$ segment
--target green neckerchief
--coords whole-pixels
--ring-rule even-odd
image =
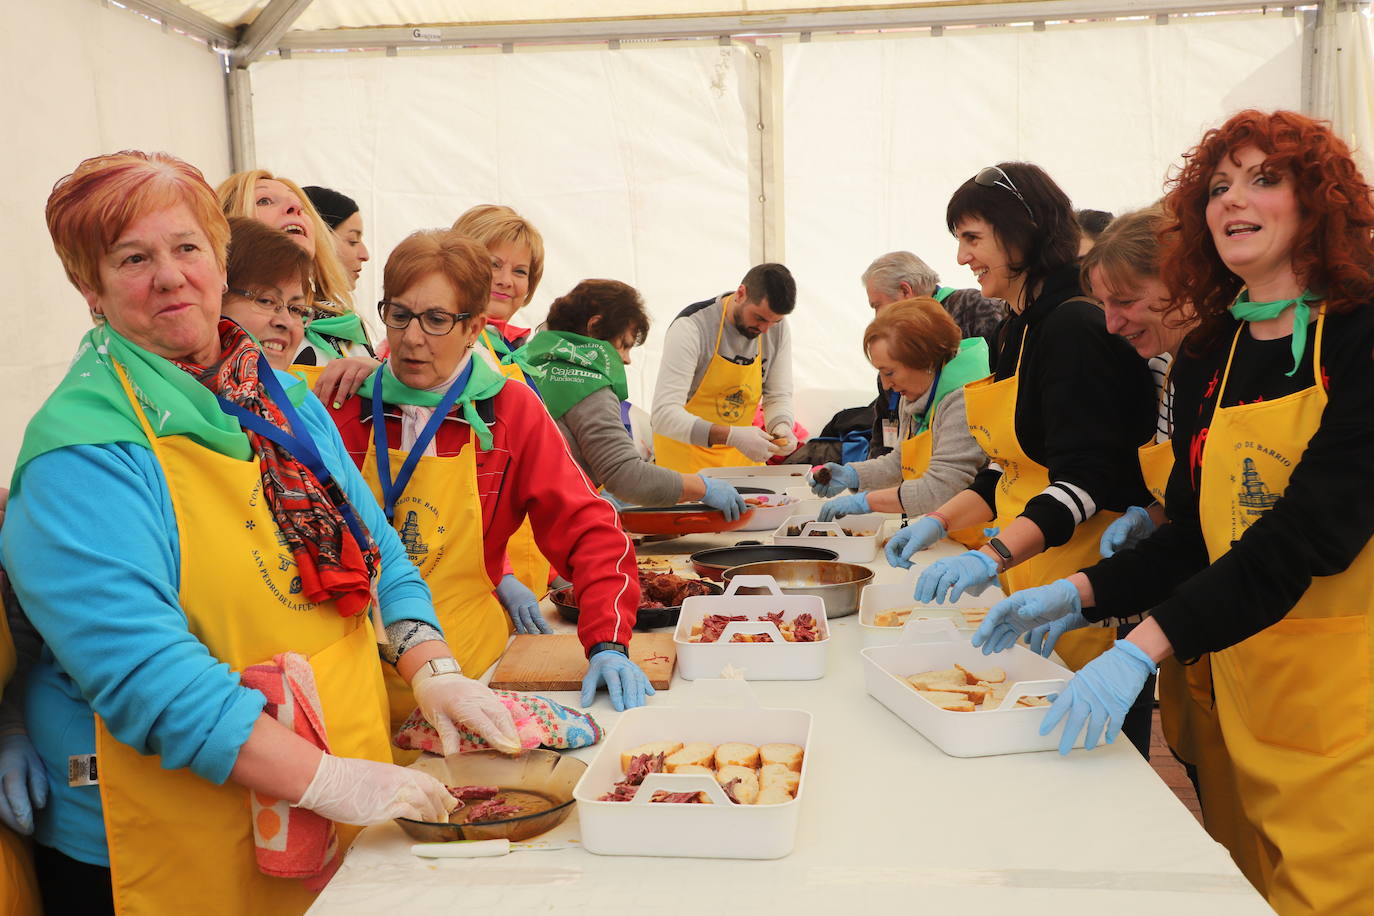
[[[123,367],[148,422],[158,436],[183,435],[216,452],[243,461],[253,456],[251,446],[237,419],[223,413],[213,392],[177,365],[128,341],[104,323],[85,333],[69,371],[27,426],[11,487],[17,489],[26,463],[50,451],[76,445],[101,445],[119,442],[148,443],[147,437],[115,371],[114,362]],[[309,390],[298,378],[281,378],[291,403],[299,405]]]
[[[549,413],[556,420],[591,394],[609,386],[620,401],[628,398],[628,392],[623,359],[610,342],[569,332],[545,330],[538,333],[515,354],[529,366],[526,370],[534,380]]]
[[[305,338],[316,348],[327,355],[333,354],[332,358],[337,358],[342,355],[324,336],[345,340],[362,345],[367,345],[367,338],[359,315],[355,312],[348,312],[338,315],[314,319],[305,329]]]
[[[491,326],[486,326],[482,332],[484,338],[489,344],[498,361],[503,365],[515,365],[520,368],[522,372],[529,374],[531,369],[524,354],[525,346],[513,351],[500,332]]]
[[[938,302],[942,304],[956,291],[952,288],[940,286],[936,288],[936,289],[932,297]]]
[[[959,353],[942,368],[934,396],[919,419],[919,424],[912,432],[913,436],[929,428],[939,404],[950,393],[973,381],[989,375],[989,358],[986,340],[981,337],[960,340]]]
[[[1235,302],[1228,308],[1232,315],[1242,321],[1260,321],[1275,318],[1290,306],[1295,306],[1293,316],[1292,351],[1294,358],[1294,367],[1285,374],[1290,377],[1294,375],[1300,366],[1305,348],[1310,318],[1309,302],[1319,301],[1320,297],[1307,289],[1296,298],[1263,303],[1250,302],[1248,287],[1241,290]]]
[[[489,450],[492,446],[493,438],[489,427],[479,414],[473,402],[492,398],[499,392],[506,381],[505,377],[488,365],[474,353],[471,357],[472,371],[456,404],[461,408],[464,420],[471,426],[482,450]],[[406,385],[394,376],[388,359],[382,370],[382,397],[385,404],[419,406],[433,408],[439,404],[445,392],[416,389]],[[375,373],[359,388],[358,395],[365,399],[371,399]]]

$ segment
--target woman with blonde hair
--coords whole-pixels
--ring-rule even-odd
[[[452,229],[484,245],[492,258],[492,282],[488,311],[488,323],[482,339],[487,349],[504,366],[514,366],[511,353],[528,339],[530,330],[509,324],[515,313],[529,303],[542,278],[544,259],[543,237],[534,226],[511,208],[503,205],[484,204],[471,207],[454,222]],[[514,373],[504,370],[509,377],[517,377]]]

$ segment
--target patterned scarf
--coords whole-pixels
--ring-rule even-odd
[[[369,537],[367,545],[359,545],[349,531],[338,507],[331,500],[316,476],[286,449],[250,430],[244,429],[254,452],[260,460],[264,497],[281,534],[298,567],[304,595],[312,602],[336,601],[341,616],[351,616],[366,610],[372,595],[369,570],[379,567],[379,552]],[[267,398],[257,373],[266,360],[247,333],[230,320],[220,321],[221,356],[208,367],[172,360],[214,393],[286,431],[288,423],[280,407]],[[309,435],[306,430],[294,430],[297,436]]]

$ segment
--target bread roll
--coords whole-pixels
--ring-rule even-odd
[[[692,764],[683,764],[670,771],[677,774],[690,775],[704,775],[714,777],[716,772],[708,766]]]
[[[800,745],[785,743],[771,743],[760,746],[759,751],[760,760],[763,765],[776,764],[782,764],[794,771],[800,772],[804,752]]]
[[[753,745],[731,742],[719,745],[716,749],[714,759],[716,770],[730,766],[741,766],[755,769],[759,764],[759,748]]]
[[[759,805],[769,805],[784,804],[793,800],[794,796],[783,787],[777,784],[765,785],[759,792],[752,804]]]
[[[795,794],[799,783],[800,774],[782,763],[765,763],[759,773],[760,790],[776,785],[780,785],[790,793]]]
[[[718,769],[716,776],[717,781],[723,786],[736,779],[740,780],[735,785],[733,790],[737,799],[743,804],[752,804],[759,793],[759,781],[756,771],[748,767],[732,765],[728,765]]]
[[[667,757],[665,766],[668,773],[677,772],[680,767],[692,765],[710,768],[716,751],[715,745],[704,742],[692,742],[682,746],[679,750]]]
[[[620,762],[622,772],[627,772],[631,761],[634,757],[644,754],[652,755],[662,753],[666,756],[674,754],[683,747],[682,742],[666,741],[659,741],[644,744],[621,753]]]

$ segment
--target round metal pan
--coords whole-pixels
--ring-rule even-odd
[[[642,608],[638,610],[634,627],[637,630],[648,630],[676,626],[681,610],[681,605],[659,608]],[[574,602],[573,588],[568,587],[552,592],[549,596],[561,618],[568,623],[576,624],[579,617],[579,609]],[[719,585],[709,581],[705,583],[710,589],[711,594],[719,595],[723,593],[723,588]]]
[[[724,574],[727,582],[736,575],[771,575],[784,595],[813,595],[821,597],[825,603],[827,619],[834,619],[855,613],[858,609],[862,588],[872,581],[874,573],[865,566],[844,562],[797,560],[756,563],[733,568]],[[767,591],[748,587],[740,587],[738,594],[759,594]]]
[[[785,560],[803,560],[834,561],[839,556],[836,552],[826,548],[805,546],[783,546],[758,544],[706,549],[695,553],[689,557],[693,569],[699,576],[722,582],[725,571],[734,567],[751,563]]]

